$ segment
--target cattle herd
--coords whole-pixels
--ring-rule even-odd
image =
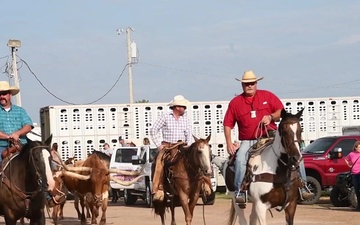
[[[73,158],[70,158],[64,162],[61,162],[60,171],[55,171],[54,174],[57,190],[58,188],[60,194],[71,192],[74,196],[74,204],[79,220],[81,220],[81,224],[86,224],[86,219],[91,218],[91,224],[97,224],[97,218],[99,215],[99,209],[103,210],[101,216],[99,223],[101,225],[106,224],[106,213],[109,195],[108,194],[110,180],[126,185],[129,183],[114,178],[110,178],[110,173],[115,173],[127,175],[137,175],[137,171],[132,172],[113,169],[109,169],[110,157],[102,152],[94,151],[93,153],[88,155],[87,159],[77,161]],[[54,206],[52,212],[52,218],[55,225],[58,225],[58,219],[63,219],[63,209],[65,201],[60,204]],[[60,176],[57,175],[59,172]]]

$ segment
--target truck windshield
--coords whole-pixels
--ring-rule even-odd
[[[150,148],[149,151],[149,162],[153,162],[154,159],[158,151],[158,149],[156,148]],[[141,152],[140,158],[143,158],[141,159],[145,161],[147,160],[146,157],[146,152],[145,150],[147,149],[143,148],[142,149],[142,154]]]
[[[137,154],[137,149],[135,148],[121,148],[116,150],[115,162],[120,163],[131,163],[132,161],[132,156]]]
[[[304,153],[321,154],[322,154],[327,150],[328,150],[331,145],[336,141],[336,138],[321,138],[316,140],[306,147],[305,148],[303,152]]]

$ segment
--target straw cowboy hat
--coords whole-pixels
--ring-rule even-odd
[[[190,102],[181,95],[176,95],[178,96],[175,96],[173,100],[167,105],[171,107],[176,106],[181,106],[188,107],[190,104]]]
[[[10,86],[8,82],[6,81],[0,81],[0,92],[3,92],[8,91],[13,95],[14,95],[18,94],[20,90],[18,90],[20,89],[14,86]]]
[[[253,71],[249,70],[251,71],[245,71],[243,76],[241,80],[237,78],[235,78],[236,80],[241,82],[243,83],[247,83],[256,82],[262,80],[264,77],[257,78]]]

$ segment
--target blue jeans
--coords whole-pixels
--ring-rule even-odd
[[[256,143],[258,141],[254,140],[242,140],[236,154],[235,169],[235,179],[234,183],[235,189],[235,196],[237,195],[240,189],[242,181],[243,181],[245,174],[246,170],[246,166],[248,158],[248,152],[252,145]]]
[[[299,165],[300,175],[302,180],[305,182],[307,181],[305,168],[304,164],[304,160],[302,160]]]
[[[357,198],[358,206],[356,206],[358,210],[359,208],[360,210],[360,174],[352,174],[352,181],[354,188],[355,193]]]

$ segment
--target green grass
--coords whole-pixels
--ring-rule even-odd
[[[231,197],[225,193],[216,192],[216,198],[219,199],[231,199]]]

